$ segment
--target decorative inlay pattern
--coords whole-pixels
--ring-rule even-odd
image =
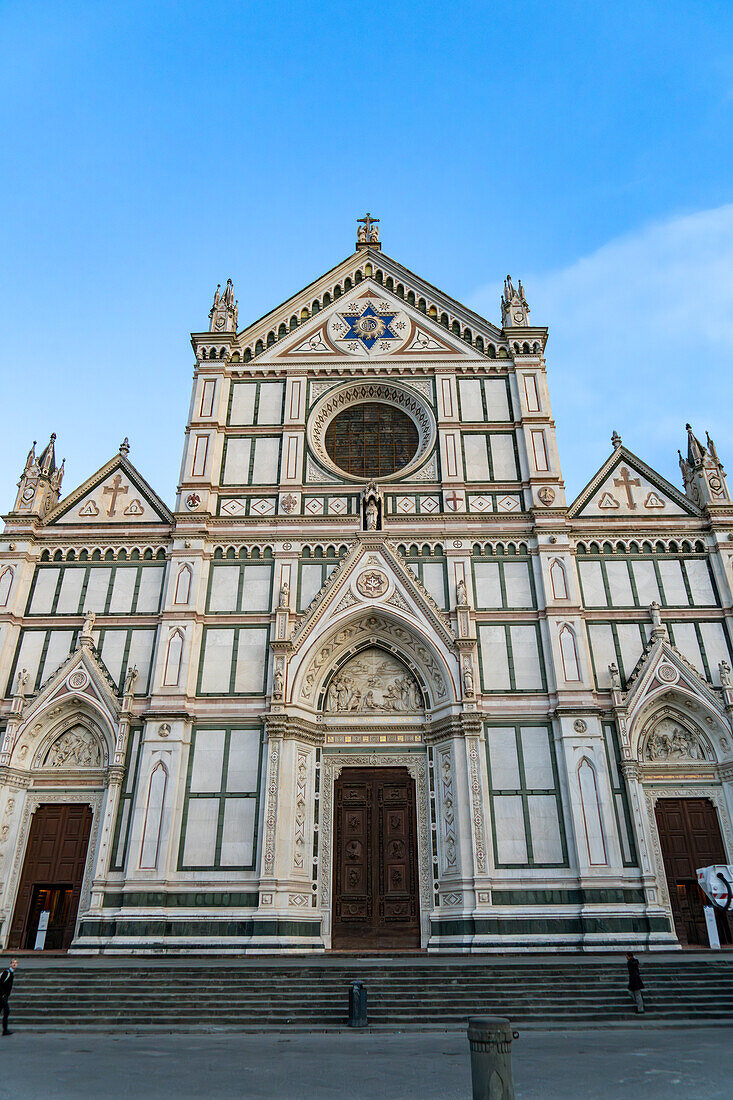
[[[470,777],[474,842],[474,855],[476,872],[480,874],[486,873],[486,851],[485,846],[480,769],[479,743],[477,738],[472,737],[466,739],[470,770]]]
[[[296,774],[295,809],[295,829],[293,867],[295,872],[302,872],[304,867],[306,840],[307,794],[310,754],[307,750],[299,750],[297,754]]]
[[[452,748],[449,746],[438,751],[437,755],[439,767],[439,787],[440,795],[439,802],[441,813],[441,830],[442,874],[450,874],[456,871],[457,865],[454,782]]]
[[[265,819],[265,833],[263,869],[265,875],[272,875],[274,870],[275,850],[275,839],[277,820],[277,803],[280,748],[279,743],[272,743],[270,750],[268,769],[268,776],[267,799]]]

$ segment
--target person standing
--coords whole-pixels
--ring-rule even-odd
[[[10,966],[0,971],[0,1007],[2,1011],[2,1036],[11,1034],[8,1028],[9,1008],[9,997],[12,989],[14,978],[14,973],[18,965],[18,959],[11,959]]]
[[[640,975],[640,967],[638,959],[630,952],[626,954],[628,974],[629,975],[628,988],[636,1006],[636,1010],[637,1014],[643,1014],[645,1009],[641,990],[645,987]]]

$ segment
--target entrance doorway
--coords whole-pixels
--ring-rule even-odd
[[[8,945],[8,950],[67,950],[73,938],[92,822],[92,812],[89,806],[78,804],[40,805],[33,816]]]
[[[400,949],[420,947],[415,785],[406,768],[345,768],[334,785],[334,874],[332,947],[344,949]]]
[[[682,946],[708,946],[709,942],[703,906],[708,900],[698,885],[696,874],[698,868],[714,864],[726,864],[727,860],[716,811],[710,800],[705,798],[662,798],[657,801],[655,811],[676,933]],[[730,923],[726,914],[716,910],[715,914],[721,944],[730,944],[732,940]]]

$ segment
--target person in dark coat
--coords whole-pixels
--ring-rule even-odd
[[[628,974],[629,975],[628,988],[636,1006],[636,1012],[639,1014],[644,1013],[645,1009],[641,990],[645,987],[641,978],[639,962],[632,952],[626,954]]]
[[[11,1034],[8,1028],[9,1008],[9,999],[13,984],[14,978],[14,973],[18,965],[18,959],[11,959],[10,966],[0,971],[0,1007],[2,1011],[2,1036]]]

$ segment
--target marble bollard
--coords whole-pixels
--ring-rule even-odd
[[[473,1100],[514,1100],[515,1096],[511,1059],[511,1040],[518,1037],[518,1032],[513,1032],[510,1021],[506,1018],[482,1016],[469,1018],[468,1033],[471,1054],[472,1092]]]

